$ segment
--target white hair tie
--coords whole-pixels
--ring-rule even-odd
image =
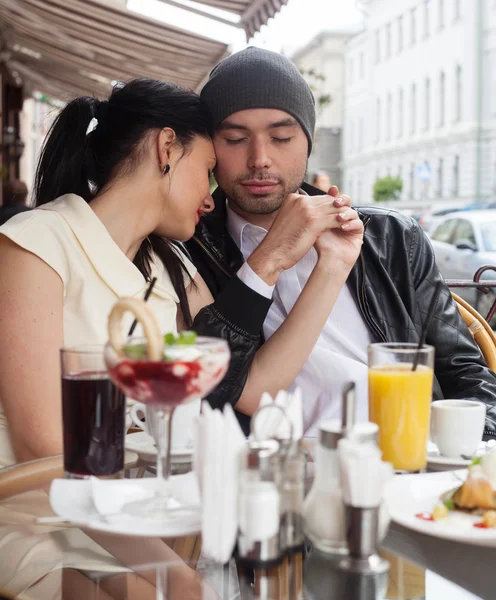
[[[89,123],[86,131],[86,135],[87,135],[94,131],[98,125],[98,121],[94,116],[90,121]]]

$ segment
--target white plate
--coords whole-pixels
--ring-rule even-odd
[[[147,462],[155,462],[157,457],[157,449],[153,437],[144,431],[127,435],[125,439],[125,449],[137,453],[141,459]],[[180,449],[171,449],[171,460],[173,464],[180,464],[192,462],[194,448],[182,448]]]
[[[428,453],[427,464],[430,469],[435,470],[442,470],[468,467],[471,464],[472,460],[460,458],[449,458],[441,455],[435,444],[429,442],[428,447]],[[486,452],[487,448],[486,442],[481,442],[476,453],[477,456],[481,456]]]
[[[392,520],[405,527],[417,532],[437,537],[475,545],[496,547],[496,528],[490,529],[481,529],[473,526],[475,522],[480,522],[481,518],[456,511],[451,512],[447,518],[435,522],[422,520],[414,516],[419,513],[431,513],[443,493],[460,486],[461,481],[451,472],[416,475],[398,475],[386,486],[385,501]],[[454,472],[463,479],[467,476],[467,470]]]
[[[176,520],[168,522],[142,519],[121,514],[112,516],[108,518],[98,513],[93,501],[91,480],[78,480],[56,479],[52,482],[49,495],[51,508],[58,517],[77,526],[114,534],[141,537],[176,537],[200,534],[201,528],[201,512],[195,473],[170,477],[171,489],[177,499],[187,504],[196,493],[194,501],[198,501],[197,512],[194,517],[187,520]],[[126,479],[113,482],[118,485],[120,481],[127,485],[137,485],[154,490],[156,483],[156,478],[147,478],[138,480]]]

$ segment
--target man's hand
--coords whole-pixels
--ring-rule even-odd
[[[331,260],[334,267],[341,265],[345,268],[351,269],[355,263],[359,255],[363,241],[364,227],[356,212],[351,209],[341,211],[338,216],[339,226],[326,229],[317,239],[315,245],[316,250],[319,256],[319,260]],[[334,186],[329,189],[329,196],[336,197],[339,195],[338,187]],[[351,206],[351,199],[345,195],[340,195],[344,201],[346,206]]]
[[[252,254],[247,261],[251,268],[270,285],[274,285],[281,272],[294,266],[310,249],[326,230],[339,230],[339,236],[350,230],[352,238],[358,237],[355,228],[363,230],[363,226],[357,226],[358,215],[351,208],[351,199],[346,196],[339,196],[339,189],[333,185],[329,191],[329,195],[313,196],[295,193],[286,197],[265,239]],[[337,242],[327,235],[317,248],[318,255],[337,248]],[[350,249],[345,252],[344,261],[349,260],[352,253]]]

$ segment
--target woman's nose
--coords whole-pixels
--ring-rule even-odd
[[[214,201],[211,195],[208,195],[204,200],[203,204],[204,212],[211,212],[214,208],[215,206]]]

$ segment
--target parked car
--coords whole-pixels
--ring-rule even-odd
[[[487,265],[496,265],[496,209],[478,210],[459,211],[445,215],[443,222],[437,225],[430,235],[438,266],[445,279],[473,280],[474,273],[481,267]],[[485,318],[496,297],[496,288],[492,288],[489,294],[484,294],[473,288],[458,288],[452,290],[476,308]],[[488,280],[496,280],[496,271],[486,271],[482,278]],[[492,320],[491,326],[496,327],[496,320]]]

